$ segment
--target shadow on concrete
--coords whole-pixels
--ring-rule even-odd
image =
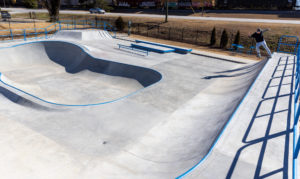
[[[225,78],[236,77],[241,76],[247,74],[252,71],[256,68],[260,66],[265,64],[266,62],[266,60],[262,60],[262,61],[255,63],[251,65],[248,65],[243,67],[230,70],[218,72],[214,72],[220,75],[208,76],[203,77],[203,79],[208,79],[221,78]],[[221,74],[219,73],[232,73],[230,74]],[[240,72],[238,73],[233,73],[235,72]],[[244,71],[242,72],[239,71]]]
[[[200,54],[195,52],[191,52],[192,55],[203,56],[203,57],[212,58],[218,60],[220,60],[233,63],[242,64],[246,64],[246,63],[238,61],[231,60],[223,58],[209,56],[209,55]]]
[[[47,107],[41,105],[27,99],[7,89],[0,86],[0,94],[1,94],[8,99],[14,103],[18,104],[22,106],[34,109],[39,110],[49,111],[54,110],[54,109]]]
[[[116,76],[129,78],[137,80],[139,83],[145,87],[149,86],[161,80],[162,76],[160,73],[154,70],[147,68],[122,63],[95,58],[91,56],[78,46],[74,44],[66,42],[58,41],[43,41],[42,43],[49,58],[56,63],[61,65],[65,67],[67,73],[77,73],[86,69],[94,72],[112,76]]]
[[[286,69],[288,69],[288,64],[293,65],[293,71],[295,68],[295,59],[292,59],[293,63],[289,63],[288,57],[281,57],[273,73],[272,77],[269,81],[266,87],[261,100],[258,105],[254,113],[247,129],[245,133],[242,141],[245,145],[239,149],[235,156],[230,168],[227,174],[227,178],[231,178],[236,167],[240,157],[244,150],[253,145],[261,144],[261,147],[254,175],[254,179],[259,179],[266,178],[281,172],[283,177],[281,178],[288,178],[289,153],[290,133],[292,133],[292,129],[290,128],[291,120],[291,116],[293,97],[293,85],[294,75],[286,75]],[[277,169],[261,175],[262,166],[268,142],[272,139],[283,136],[285,137],[284,146],[284,153],[282,167]],[[260,120],[261,116],[267,118],[267,126],[263,137],[250,140],[247,140],[248,137],[255,121]],[[275,115],[281,113],[286,113],[285,117],[280,119],[286,121],[286,126],[285,130],[271,134],[271,127],[274,122]],[[278,101],[283,98],[288,98],[288,107],[285,109],[276,110],[278,107]],[[271,112],[266,114],[259,114],[259,111],[265,107],[266,102],[271,103],[272,105]],[[277,88],[277,93],[273,96],[267,97],[268,90],[271,88]],[[283,85],[289,85],[289,93],[281,94],[281,92]],[[283,66],[282,75],[275,76],[279,69],[278,68]],[[273,79],[275,79],[279,81],[278,85],[271,85]],[[284,83],[282,82],[287,79],[290,79],[290,83]],[[285,64],[281,64],[282,61]]]

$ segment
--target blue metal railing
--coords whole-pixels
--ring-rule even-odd
[[[300,79],[299,75],[300,69],[299,64],[300,66],[300,47],[299,45],[297,52],[296,67],[295,78],[294,97],[294,116],[293,135],[293,179],[297,179],[298,177],[298,161],[297,163],[300,146],[300,138],[298,128],[299,128],[298,124],[300,112],[299,98],[300,90],[299,83]]]
[[[86,29],[101,29],[112,32],[114,34],[113,37],[116,37],[116,32],[114,27],[110,24],[104,21],[94,20],[64,20],[53,23],[44,28],[38,28],[22,29],[18,29],[0,30],[0,34],[4,34],[5,35],[0,35],[0,38],[4,38],[6,40],[2,40],[6,42],[8,41],[19,40],[23,40],[25,41],[29,39],[47,39],[53,34],[60,30],[65,30]]]
[[[297,48],[299,40],[297,36],[292,36],[284,35],[282,36],[281,36],[278,43],[277,52],[281,53],[285,53],[292,54],[296,55],[297,51]],[[291,51],[286,51],[285,49],[281,50],[282,45],[283,46],[293,48]],[[294,39],[295,43],[283,42],[284,40],[288,40],[286,39]]]
[[[299,128],[298,124],[300,112],[299,97],[300,92],[300,88],[299,84],[300,80],[299,74],[300,70],[299,64],[300,66],[300,50],[299,41],[298,37],[294,36],[281,36],[278,45],[277,52],[283,53],[287,53],[291,54],[296,55],[296,68],[295,75],[294,96],[294,114],[293,135],[293,159],[292,174],[293,179],[297,179],[298,177],[298,157],[300,146],[300,137],[298,133],[298,128]],[[294,43],[284,42],[282,41],[285,39],[294,39]],[[285,51],[285,49],[281,50],[282,45],[291,48],[289,51]]]

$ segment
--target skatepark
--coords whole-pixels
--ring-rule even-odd
[[[0,86],[1,120],[0,131],[1,151],[0,170],[1,176],[7,178],[193,178],[290,178],[294,175],[293,164],[294,82],[297,59],[295,55],[274,52],[272,58],[257,61],[215,54],[131,39],[125,40],[113,37],[109,32],[102,30],[62,30],[47,39],[0,43]]]

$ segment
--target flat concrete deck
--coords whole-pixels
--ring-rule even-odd
[[[76,99],[75,103],[86,102],[86,95],[91,99],[98,99],[103,93],[96,91],[100,88],[105,88],[106,92],[104,96],[114,96],[113,85],[117,85],[119,89],[125,88],[130,91],[142,88],[139,92],[114,102],[102,105],[80,107],[76,106],[61,106],[48,103],[1,83],[0,107],[0,153],[4,154],[0,161],[0,174],[6,178],[152,178],[174,178],[179,176],[199,162],[207,153],[213,143],[259,73],[266,61],[256,63],[252,61],[209,57],[191,54],[184,55],[174,54],[161,54],[151,53],[147,56],[119,50],[116,45],[121,42],[126,45],[132,43],[114,39],[109,42],[105,41],[69,41],[83,47],[86,52],[101,61],[115,62],[154,70],[162,74],[162,80],[146,87],[134,79],[92,72],[88,68],[69,75],[62,66],[54,61],[43,49],[47,49],[39,42],[38,47],[33,45],[25,45],[17,46],[25,53],[7,53],[7,49],[1,49],[0,71],[5,78],[6,82],[21,89],[56,102]],[[221,146],[212,151],[217,153],[221,151],[215,161],[213,153],[204,164],[199,166],[186,177],[193,178],[226,178],[232,161],[227,153],[235,154],[236,148],[242,145],[239,139],[246,130],[250,121],[248,117],[253,115],[265,86],[258,85],[253,91],[253,98],[249,98],[249,102],[240,107],[239,111],[248,107],[247,111],[239,112],[231,122],[235,128],[229,126],[217,146],[226,143],[226,149]],[[247,167],[235,168],[234,172],[245,178],[254,178],[250,175]],[[25,63],[34,54],[43,61],[39,66],[40,60],[33,60],[34,65]],[[274,73],[274,58],[265,70],[269,73]],[[281,159],[271,157],[267,163],[276,166]],[[88,82],[99,77],[100,81],[107,79],[106,87],[102,82]],[[246,155],[245,159],[250,163],[254,158],[250,154]],[[268,114],[268,108],[262,108],[261,115]],[[255,130],[252,138],[246,140],[255,139],[260,133]],[[65,52],[69,54],[75,52],[66,47]],[[260,78],[267,83],[271,78]],[[280,132],[283,126],[273,128]],[[58,57],[65,59],[62,52]],[[17,59],[14,61],[5,60],[4,56],[8,59]],[[77,90],[72,90],[75,84]],[[267,95],[273,95],[271,90]],[[78,81],[73,79],[83,78]],[[224,162],[224,166],[218,160]],[[259,148],[254,147],[254,151]]]

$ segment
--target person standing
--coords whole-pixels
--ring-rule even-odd
[[[249,35],[249,37],[254,38],[256,41],[256,47],[257,55],[260,59],[261,57],[260,50],[260,46],[263,46],[268,53],[269,56],[267,57],[271,57],[272,55],[271,51],[270,50],[267,45],[266,41],[264,39],[264,35],[263,37],[264,32],[266,32],[270,30],[271,29],[267,29],[261,30],[263,29],[258,28],[256,32],[251,35]]]

